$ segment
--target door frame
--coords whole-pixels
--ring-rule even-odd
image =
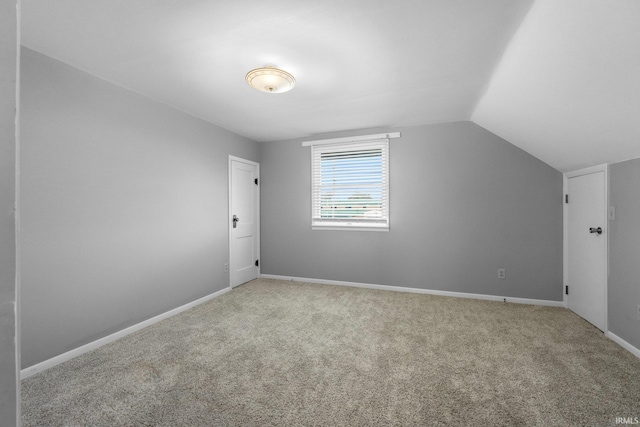
[[[227,230],[228,240],[228,258],[227,265],[229,266],[227,279],[228,281],[228,287],[233,288],[231,284],[231,264],[232,266],[231,259],[232,254],[231,247],[232,240],[231,235],[232,219],[233,215],[232,208],[232,162],[235,161],[244,163],[256,166],[256,174],[258,179],[256,207],[256,253],[258,260],[261,260],[260,253],[260,189],[261,185],[260,178],[260,164],[256,162],[231,155],[228,155],[228,195],[227,199],[228,207]],[[257,277],[261,277],[261,261],[257,268]]]
[[[563,173],[563,286],[562,291],[564,307],[569,308],[569,295],[566,295],[565,288],[568,284],[569,272],[568,263],[569,259],[568,236],[568,203],[565,202],[565,197],[568,193],[569,187],[569,179],[594,173],[602,172],[604,179],[604,208],[602,213],[604,220],[605,254],[604,265],[604,285],[605,289],[604,296],[604,331],[605,336],[609,336],[608,323],[608,296],[609,288],[608,284],[609,272],[609,221],[608,217],[609,203],[609,164],[601,164],[569,172]]]

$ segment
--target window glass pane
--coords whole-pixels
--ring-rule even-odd
[[[320,157],[320,218],[340,218],[344,219],[369,218],[382,218],[382,188],[383,182],[382,149],[368,149],[370,150],[353,151],[323,152]]]
[[[352,143],[312,146],[312,226],[322,228],[331,228],[388,229],[388,139]]]

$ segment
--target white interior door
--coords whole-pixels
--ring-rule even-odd
[[[568,305],[570,309],[603,331],[606,331],[606,261],[607,257],[606,176],[606,170],[600,170],[591,173],[568,175],[568,287]]]
[[[230,286],[234,287],[259,277],[259,271],[259,167],[257,163],[229,156],[229,202],[230,210],[229,214],[230,244]]]

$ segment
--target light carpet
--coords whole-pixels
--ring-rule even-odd
[[[408,426],[457,425],[490,426],[593,426],[620,425],[620,418],[640,417],[640,360],[607,338],[595,328],[566,309],[326,285],[259,279],[244,285],[220,297],[22,381],[23,426],[377,426],[397,425]]]

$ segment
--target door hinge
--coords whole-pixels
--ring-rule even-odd
[[[257,177],[256,179],[255,177],[254,181],[255,185],[258,185],[258,181],[259,182]]]
[[[256,260],[255,262],[255,266],[258,267],[259,265],[259,260]]]
[[[569,288],[567,284],[565,287],[565,294],[568,295],[569,293]]]
[[[567,194],[565,194],[565,203],[568,204],[569,202],[569,195]]]

